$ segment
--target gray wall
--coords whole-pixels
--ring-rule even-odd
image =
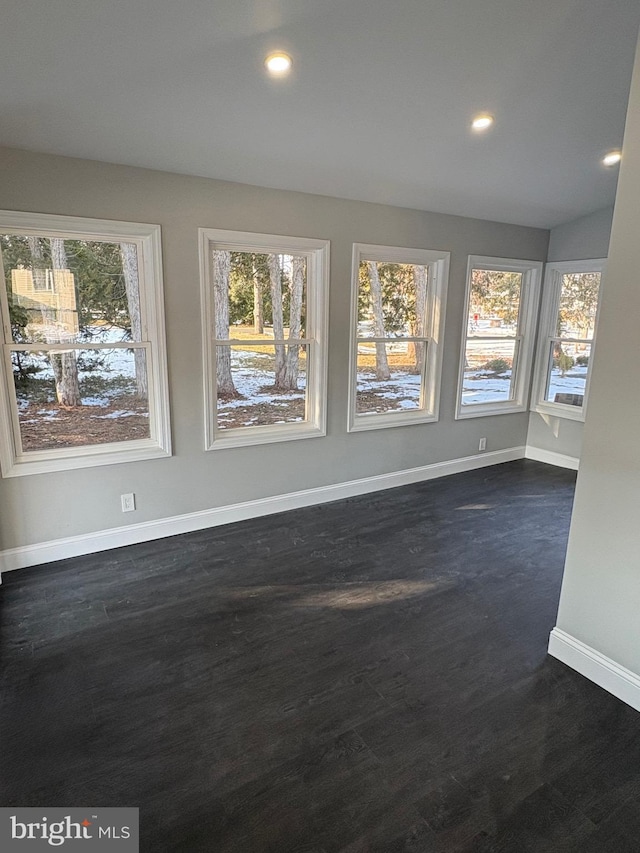
[[[593,213],[557,227],[551,230],[548,254],[548,261],[557,261],[607,258],[613,211],[613,207],[607,207]],[[583,423],[562,418],[543,415],[536,412],[530,412],[527,441],[528,445],[544,451],[548,451],[579,459],[582,451]]]
[[[467,256],[471,254],[545,260],[549,231],[203,179],[0,148],[0,208],[155,223],[162,225],[166,311],[174,458],[0,480],[0,547],[5,549],[369,476],[475,454],[480,436],[488,437],[488,451],[525,445],[528,413],[454,422],[454,410]],[[331,241],[328,437],[204,453],[197,228],[201,226],[323,238]],[[346,434],[350,270],[352,242],[432,248],[451,252],[440,423]],[[118,496],[129,491],[136,493],[137,512],[123,516]]]
[[[613,213],[613,207],[606,207],[595,212],[559,226],[551,230],[548,253],[548,261],[556,261],[607,258]]]
[[[531,411],[529,417],[529,423],[527,437],[527,446],[543,451],[555,453],[579,460],[581,455],[584,424],[581,422]]]
[[[632,84],[609,254],[598,333],[598,357],[594,364],[582,459],[578,480],[558,620],[558,627],[640,676],[640,528],[638,517],[640,486],[640,442],[637,435],[640,418],[640,397],[637,377],[640,349],[638,322],[640,315],[640,288],[638,284],[638,200],[640,196],[640,51],[637,56]]]

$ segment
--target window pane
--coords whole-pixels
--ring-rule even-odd
[[[591,344],[578,344],[563,342],[552,342],[549,354],[549,369],[545,397],[546,401],[579,407],[583,405],[591,351]]]
[[[361,261],[359,267],[358,308],[358,337],[392,337],[421,336],[425,335],[425,322],[427,302],[428,267],[423,265]]]
[[[217,425],[219,429],[226,430],[254,426],[299,422],[306,420],[307,354],[308,346],[289,346],[258,345],[245,348],[238,346],[217,346]]]
[[[598,271],[589,273],[574,273],[562,275],[562,279],[558,318],[556,333],[559,336],[586,339],[592,339],[595,331],[595,324],[601,275]]]
[[[298,339],[305,336],[307,277],[306,258],[298,255],[243,252],[235,252],[213,249],[214,310],[215,322],[214,337],[221,340],[232,338]]]
[[[363,341],[358,343],[357,368],[356,409],[357,415],[415,410],[420,408],[424,354],[427,343],[419,342],[368,343]]]
[[[140,315],[137,248],[136,244],[23,236],[3,233],[0,237],[13,340],[17,343],[39,343],[137,341],[143,340]]]
[[[73,350],[58,352],[13,351],[11,355],[23,451],[85,446],[150,438],[147,381],[146,353],[144,348],[131,349]]]
[[[462,406],[507,401],[513,398],[513,367],[516,349],[516,342],[503,340],[489,341],[468,339],[466,347],[462,397]]]
[[[510,272],[479,269],[472,269],[471,274],[471,281],[468,326],[467,335],[471,337],[476,336],[487,336],[496,337],[515,336],[518,332],[518,321],[520,306],[523,274],[518,272]]]

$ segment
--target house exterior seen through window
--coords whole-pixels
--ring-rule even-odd
[[[159,264],[159,228],[151,226],[5,212],[0,214],[0,247],[5,284],[0,295],[3,326],[2,414],[5,424],[1,446],[2,471],[5,476],[169,455],[170,448],[166,396],[161,282]]]

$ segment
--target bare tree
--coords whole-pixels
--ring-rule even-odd
[[[137,248],[135,244],[129,243],[120,243],[120,250],[131,328],[132,341],[137,342],[142,341],[142,329],[137,254]],[[134,356],[137,396],[141,399],[148,399],[148,380],[146,358],[146,351],[142,348],[133,348]]]
[[[284,332],[282,294],[282,276],[279,256],[269,253],[268,260],[272,306],[273,334],[275,340],[284,340]],[[275,375],[274,386],[279,389],[285,389],[286,356],[284,344],[275,344]]]
[[[289,340],[295,340],[301,338],[301,321],[305,274],[305,258],[298,256],[292,256],[291,298],[290,305]],[[287,355],[283,385],[286,390],[297,390],[298,386],[299,364],[299,345],[289,344],[287,348]]]
[[[382,290],[376,262],[368,261],[368,267],[370,283],[370,293],[371,305],[374,321],[374,336],[380,338],[385,337]],[[390,380],[390,374],[385,343],[381,342],[376,342],[376,379],[381,380]]]
[[[411,335],[418,337],[425,335],[425,325],[427,302],[428,267],[421,265],[413,265],[413,281],[415,288],[415,317],[411,324]],[[424,366],[425,352],[425,342],[418,341],[413,344],[413,349],[416,374],[421,374]]]
[[[31,271],[34,291],[41,291],[47,289],[46,279],[48,268],[45,260],[42,243],[40,238],[36,236],[27,236],[27,241],[31,256]],[[40,311],[43,325],[46,327],[45,341],[55,343],[59,342],[56,335],[54,340],[50,340],[51,336],[50,322],[52,307],[41,305]]]
[[[213,250],[215,338],[224,340],[229,338],[229,281],[231,262],[230,252],[221,250]],[[231,356],[230,345],[225,346],[217,346],[216,361],[217,389],[218,396],[229,397],[238,397],[231,371]]]
[[[55,379],[57,400],[60,405],[69,408],[81,406],[81,397],[78,376],[78,368],[75,350],[60,352],[50,352],[50,359]],[[55,274],[56,271],[66,271],[68,266],[64,242],[62,238],[51,238],[51,260],[54,273],[54,288],[59,284]],[[63,342],[60,335],[57,342]]]
[[[255,261],[255,255],[253,255],[252,269],[254,306],[253,314],[254,320],[254,330],[256,334],[262,335],[264,331],[264,322],[263,291],[262,282]]]
[[[28,236],[27,239],[31,255],[33,275],[35,285],[36,271],[44,269],[44,258],[40,239],[36,236]]]

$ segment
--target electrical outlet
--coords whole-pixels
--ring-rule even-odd
[[[479,441],[479,451],[485,451],[487,446],[487,441],[486,437],[482,437]]]
[[[131,512],[135,510],[135,493],[130,493],[121,495],[121,500],[122,512]]]

